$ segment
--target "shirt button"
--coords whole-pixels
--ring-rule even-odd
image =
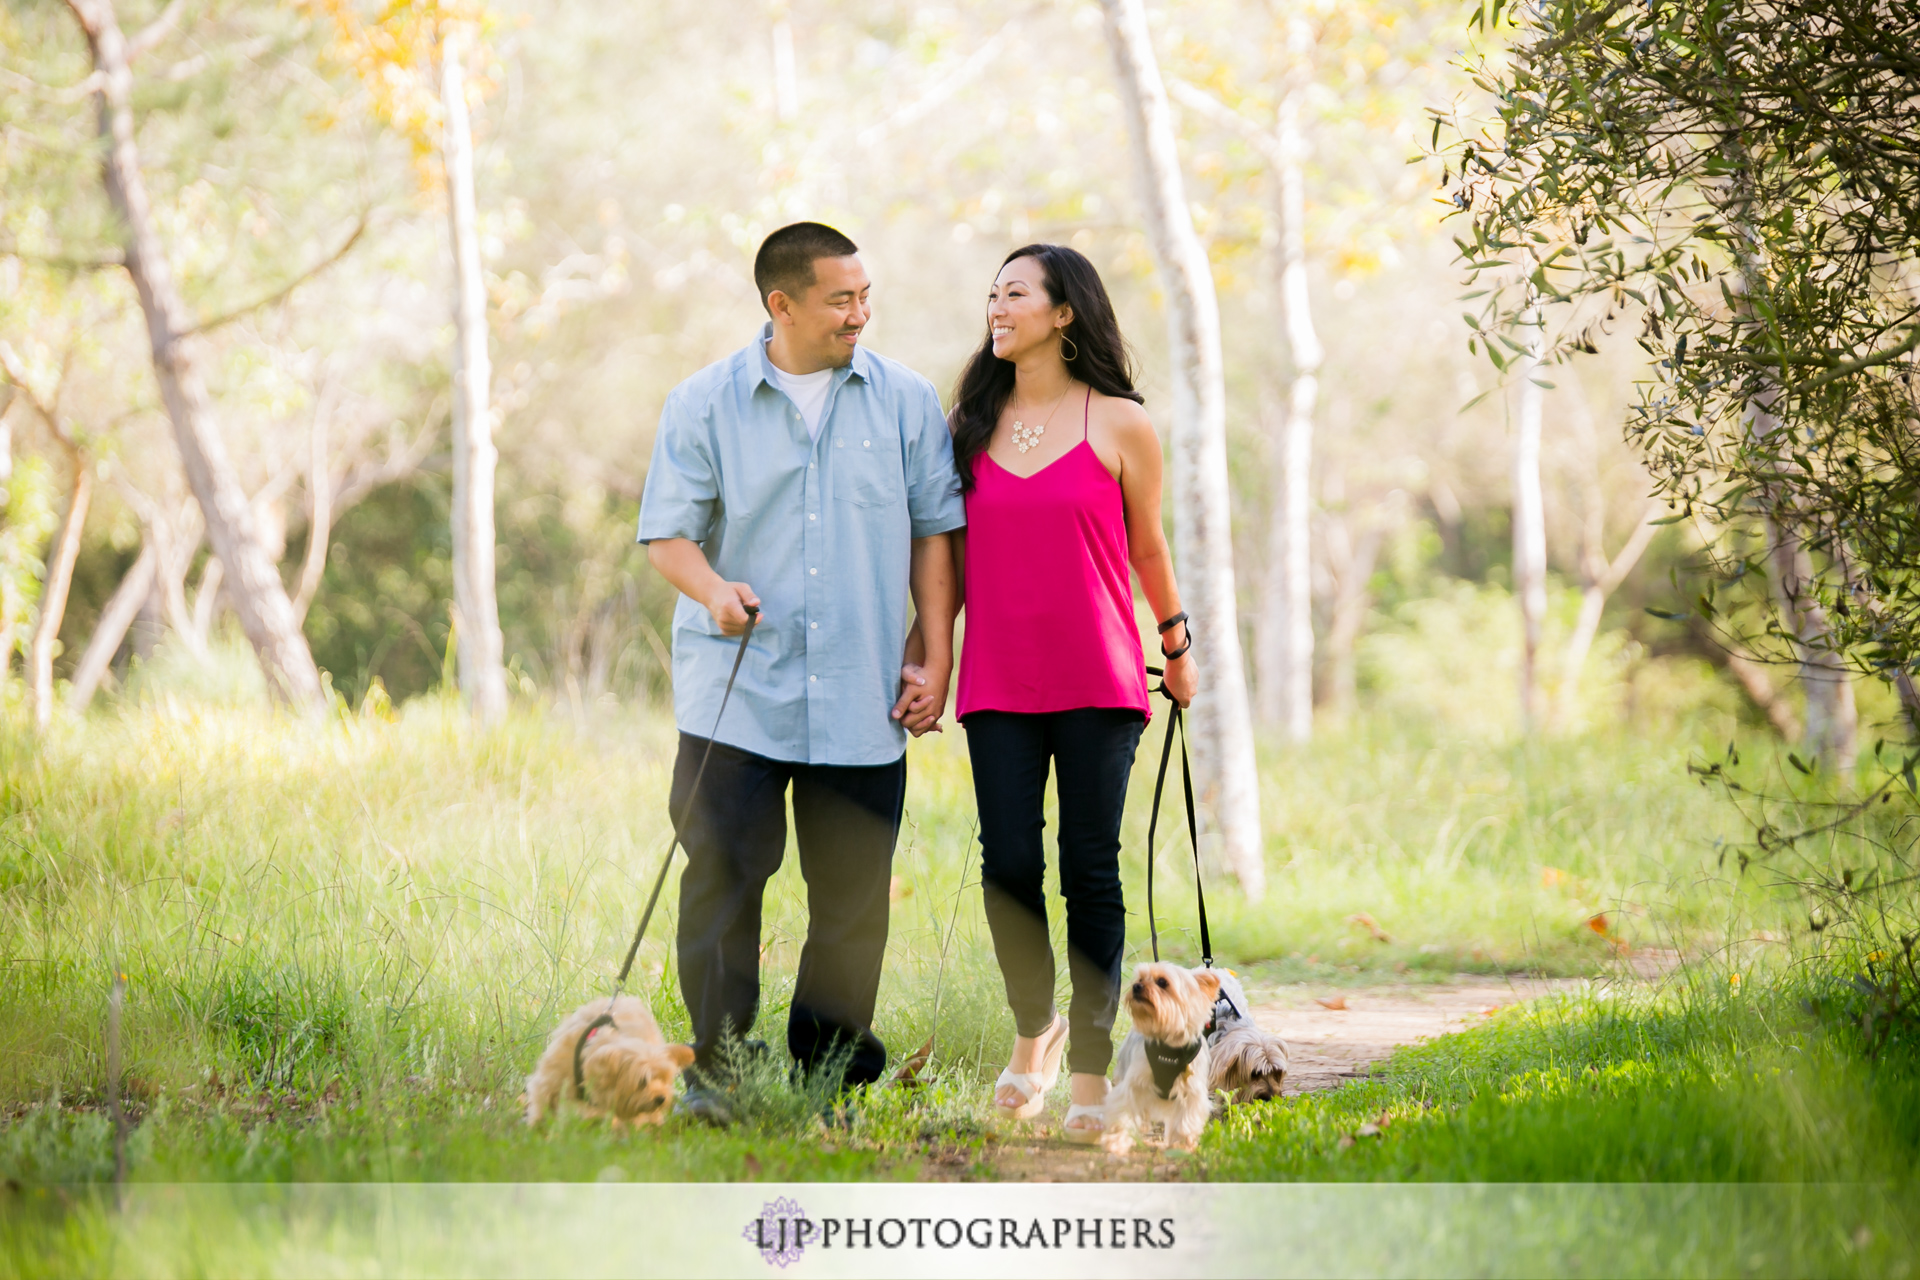
[[[817,676],[813,675],[809,675],[809,682],[817,682]]]
[[[810,512],[808,517],[810,521],[817,520],[817,515]]]
[[[817,575],[817,567],[809,567],[809,575]]]
[[[871,447],[871,440],[863,440],[863,447]]]
[[[818,629],[818,622],[813,622],[809,624],[811,629]]]
[[[810,462],[808,469],[811,471],[815,469],[815,464]]]

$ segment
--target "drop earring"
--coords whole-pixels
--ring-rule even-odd
[[[1076,361],[1078,356],[1077,344],[1073,343],[1071,339],[1062,332],[1061,339],[1061,344],[1063,348],[1063,359],[1069,363]],[[1067,354],[1064,348],[1072,347],[1072,354]]]

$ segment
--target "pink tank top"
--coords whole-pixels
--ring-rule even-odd
[[[1039,714],[1081,708],[1132,708],[1150,716],[1142,649],[1133,611],[1122,489],[1088,442],[1084,417],[1090,410],[1090,389],[1083,415],[1083,441],[1030,478],[1015,476],[983,452],[974,459],[974,488],[966,495],[965,639],[959,665],[957,717],[983,710]]]

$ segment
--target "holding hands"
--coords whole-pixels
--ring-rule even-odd
[[[945,729],[938,721],[946,708],[951,676],[951,668],[907,661],[902,668],[902,690],[891,715],[915,738]]]

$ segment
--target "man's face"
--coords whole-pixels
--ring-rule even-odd
[[[870,281],[858,256],[817,259],[814,263],[815,283],[798,299],[778,290],[769,295],[769,308],[787,356],[810,366],[795,373],[848,365],[871,313],[868,301]]]

